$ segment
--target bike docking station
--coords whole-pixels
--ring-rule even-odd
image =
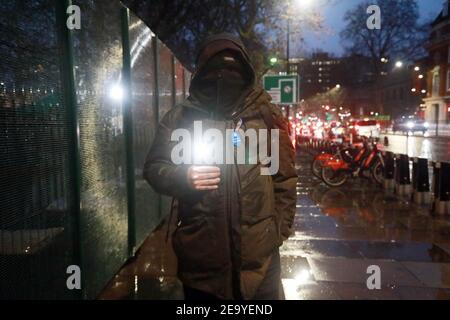
[[[385,168],[383,186],[384,189],[388,191],[394,191],[395,189],[395,158],[393,153],[391,152],[385,152],[384,154]]]
[[[384,165],[383,180],[381,184],[384,190],[389,193],[393,193],[404,200],[410,201],[418,205],[425,206],[429,209],[431,214],[440,217],[450,217],[450,162],[432,162],[424,158],[409,158],[409,156],[404,154],[395,154],[389,150],[382,153]],[[321,139],[304,138],[299,141],[299,147],[303,147],[311,154],[316,156],[321,154],[325,155],[329,152],[333,153],[333,146],[330,141],[321,141]],[[430,181],[430,169],[432,171],[431,184]]]
[[[409,162],[409,156],[401,154],[395,157],[395,193],[400,196],[405,197],[411,197],[412,191]]]
[[[431,198],[429,178],[428,160],[423,158],[413,158],[413,168],[412,172],[413,188],[413,192],[412,199],[414,203],[421,205],[429,205],[431,202]]]
[[[433,162],[433,191],[434,199],[432,208],[432,212],[437,215],[442,216],[450,216],[450,163],[438,162]]]

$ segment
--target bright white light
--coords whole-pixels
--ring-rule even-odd
[[[119,84],[116,84],[112,86],[109,91],[109,97],[114,100],[117,101],[122,101],[124,95],[124,91],[123,87]]]
[[[417,89],[413,88],[412,87],[411,92],[416,92],[416,90]]]
[[[341,87],[340,84],[337,84],[336,87],[338,89]]]
[[[217,145],[222,143],[218,142],[214,139],[207,139],[207,142],[201,139],[193,143],[193,154],[194,164],[199,165],[209,165],[216,164],[220,162],[222,158],[221,146]],[[232,141],[233,145],[234,143],[239,144],[240,142],[240,137],[236,132],[236,137],[233,133]]]
[[[305,269],[303,270],[301,270],[295,277],[295,281],[300,285],[308,283],[311,277],[311,274],[309,270]]]
[[[402,61],[398,61],[395,63],[395,67],[400,68],[403,66],[403,62]]]
[[[421,74],[417,77],[420,79],[423,79],[424,77],[425,76]]]
[[[415,125],[414,122],[410,121],[407,123],[408,128],[410,128],[410,129],[414,128]]]
[[[197,143],[194,147],[194,157],[203,163],[208,162],[212,154],[212,149],[213,149],[211,145],[203,142],[201,143]]]
[[[313,2],[313,0],[295,0],[295,4],[294,5],[299,8],[305,9],[310,7]]]
[[[429,123],[427,122],[425,122],[424,125],[425,128],[429,128]]]
[[[417,66],[413,69],[416,71],[420,71],[420,67]]]
[[[421,93],[424,93],[422,94],[426,93],[426,90],[422,90]]]

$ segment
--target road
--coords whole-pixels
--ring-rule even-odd
[[[426,158],[433,161],[450,162],[450,137],[434,137],[412,136],[388,134],[381,134],[381,143],[386,136],[389,140],[389,145],[384,147],[384,150],[396,153],[407,154],[411,157],[419,157]]]

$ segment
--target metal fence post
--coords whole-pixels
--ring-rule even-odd
[[[72,208],[72,213],[70,216],[70,224],[72,233],[73,249],[73,258],[74,264],[78,265],[81,269],[81,290],[74,295],[81,297],[85,297],[85,282],[84,280],[81,241],[80,215],[81,197],[81,175],[80,152],[79,119],[78,119],[76,89],[75,83],[73,43],[72,32],[67,27],[66,22],[68,18],[67,9],[71,4],[71,0],[61,0],[56,2],[56,22],[60,54],[61,83],[63,90],[63,96],[66,113],[66,118],[68,126],[69,147],[68,158],[68,163],[71,177],[72,177],[68,192],[71,192]]]
[[[136,201],[135,190],[135,166],[134,151],[133,128],[132,98],[131,75],[131,59],[129,33],[129,8],[121,7],[121,25],[123,60],[122,79],[122,84],[124,88],[123,111],[123,117],[124,135],[126,158],[126,172],[127,200],[128,222],[128,252],[130,256],[134,255],[136,248],[136,228],[135,205]]]
[[[154,100],[153,98],[156,116],[155,119],[155,128],[158,128],[160,119],[159,112],[160,114],[159,107],[160,103],[159,90],[159,48],[158,39],[155,35],[152,39],[153,59],[154,81]],[[158,211],[160,218],[162,215],[162,197],[159,193],[157,196],[158,202]]]
[[[156,114],[156,124],[155,122],[156,128],[158,125],[160,120],[159,113],[159,107],[160,103],[159,90],[159,49],[158,40],[156,36],[155,35],[152,39],[153,56],[154,74],[154,106]]]
[[[175,75],[176,77],[175,62],[175,58],[173,54],[171,54],[171,73],[172,84],[171,82],[172,90],[172,107],[176,105],[176,94],[177,96],[176,87],[176,80]]]

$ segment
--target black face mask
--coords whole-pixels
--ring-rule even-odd
[[[246,70],[244,64],[236,57],[226,53],[222,53],[211,59],[204,68],[198,79],[197,88],[200,102],[218,114],[226,114],[233,110],[244,95],[249,87],[250,81],[246,75]]]

